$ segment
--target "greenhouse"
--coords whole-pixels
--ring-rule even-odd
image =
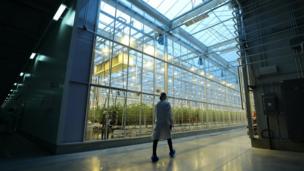
[[[171,104],[173,111],[175,133],[241,125],[245,123],[245,113],[242,107],[242,103],[238,64],[239,57],[235,16],[234,9],[231,1],[221,0],[215,0],[208,3],[203,0],[148,0],[140,1],[118,0],[102,0],[100,4],[98,20],[96,24],[94,55],[92,64],[90,93],[88,103],[85,140],[104,140],[148,136],[152,133],[154,121],[154,106],[159,100],[159,94],[165,91],[168,95],[168,100]]]

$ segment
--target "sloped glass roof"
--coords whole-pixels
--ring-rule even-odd
[[[180,15],[190,10],[204,2],[204,0],[142,0],[144,1],[151,6],[157,10],[165,16],[171,20]]]
[[[211,10],[206,13],[206,17],[199,21],[187,26],[185,24],[181,25],[181,28],[188,32],[198,40],[208,47],[211,53],[219,55],[223,58],[229,62],[234,61],[239,57],[236,52],[237,52],[237,44],[236,39],[237,35],[234,18],[233,11],[231,7],[230,3],[225,3],[229,1],[222,1],[218,6]],[[172,21],[176,18],[204,4],[204,3],[208,3],[213,0],[142,0]]]
[[[228,6],[229,5],[225,5],[207,14],[209,16],[208,17],[196,23],[189,26],[182,25],[184,26],[181,27],[190,33],[195,37],[203,42],[205,45],[210,46],[230,39],[234,39],[236,36],[234,27],[235,23],[233,20],[232,8],[231,10]]]
[[[98,32],[104,36],[111,38],[111,34],[115,33],[119,42],[119,37],[123,37],[129,34],[129,26],[131,29],[132,38],[123,40],[123,42],[131,40],[138,45],[144,41],[147,46],[154,46],[153,41],[156,40],[159,30],[171,33],[168,39],[168,55],[173,59],[168,59],[173,63],[194,71],[199,70],[204,70],[212,76],[225,79],[230,75],[234,78],[230,79],[234,81],[237,65],[237,59],[239,58],[236,38],[237,34],[233,13],[229,0],[210,0],[206,1],[200,0],[193,1],[189,0],[140,0],[136,1],[126,0],[106,0],[101,2],[101,9],[99,17]],[[178,24],[176,28],[170,27],[169,22],[177,21],[176,17],[181,18],[182,12],[178,11],[177,6],[184,6],[183,11],[192,15],[192,12],[211,2],[214,4],[212,8],[205,8],[206,13],[199,11],[188,19],[183,20]],[[163,59],[164,50],[162,46],[155,42],[156,51],[152,49],[152,54],[156,53],[157,58]],[[184,24],[200,15],[206,16],[195,22],[188,24]],[[151,6],[152,12],[141,7],[141,5],[148,7]],[[115,12],[115,4],[117,1],[119,9]],[[169,6],[173,1],[176,5],[176,8]],[[157,10],[160,14],[155,15],[152,11]],[[167,17],[167,21],[163,21],[162,16]],[[186,39],[193,36],[194,39]],[[116,27],[116,31],[114,31],[113,27]],[[144,36],[148,37],[143,40]],[[188,34],[181,34],[184,32]]]

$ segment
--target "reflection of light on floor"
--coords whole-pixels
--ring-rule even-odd
[[[91,167],[92,167],[91,171],[102,171],[103,169],[103,168],[100,164],[100,159],[99,161],[98,157],[92,157],[91,162]]]
[[[199,165],[198,160],[195,160],[194,163],[194,169],[198,169]]]

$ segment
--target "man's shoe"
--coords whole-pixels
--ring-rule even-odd
[[[158,161],[160,159],[155,155],[154,157],[154,154],[151,158],[151,160],[153,163]]]
[[[176,153],[174,149],[172,152],[171,150],[169,154],[171,158],[174,158],[175,157],[175,153]]]

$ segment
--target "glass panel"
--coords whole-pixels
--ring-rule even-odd
[[[205,1],[201,0],[144,0],[145,2],[151,6],[170,19],[172,19],[192,9],[197,6],[203,2]]]
[[[168,90],[168,100],[172,105],[174,124],[174,133],[243,124],[245,119],[243,111],[240,107],[240,96],[237,76],[229,73],[208,58],[215,54],[220,54],[233,61],[237,52],[228,50],[237,44],[218,45],[234,36],[226,29],[232,26],[227,22],[220,23],[218,16],[228,19],[225,12],[231,9],[225,8],[214,11],[209,17],[197,24],[198,29],[194,25],[184,29],[190,32],[198,32],[193,35],[210,46],[214,52],[208,52],[205,57],[192,47],[192,42],[181,41],[178,35],[162,33],[155,27],[148,25],[146,20],[142,20],[138,17],[132,18],[127,11],[122,11],[102,1],[100,6],[100,10],[92,64],[92,70],[89,103],[87,114],[86,140],[103,140],[151,136],[154,124],[154,107],[159,100],[159,93]],[[127,6],[143,16],[148,16],[134,6],[128,1],[122,0]],[[151,6],[158,3],[160,8],[165,8],[159,4],[176,5],[166,0],[151,2]],[[193,8],[191,4],[179,9],[183,12]],[[209,24],[217,24],[218,26],[199,32],[202,28],[207,28]],[[167,11],[167,15],[176,15],[172,12]],[[176,4],[177,9],[180,4]],[[151,20],[151,15],[147,19]],[[194,6],[200,4],[197,2]]]

